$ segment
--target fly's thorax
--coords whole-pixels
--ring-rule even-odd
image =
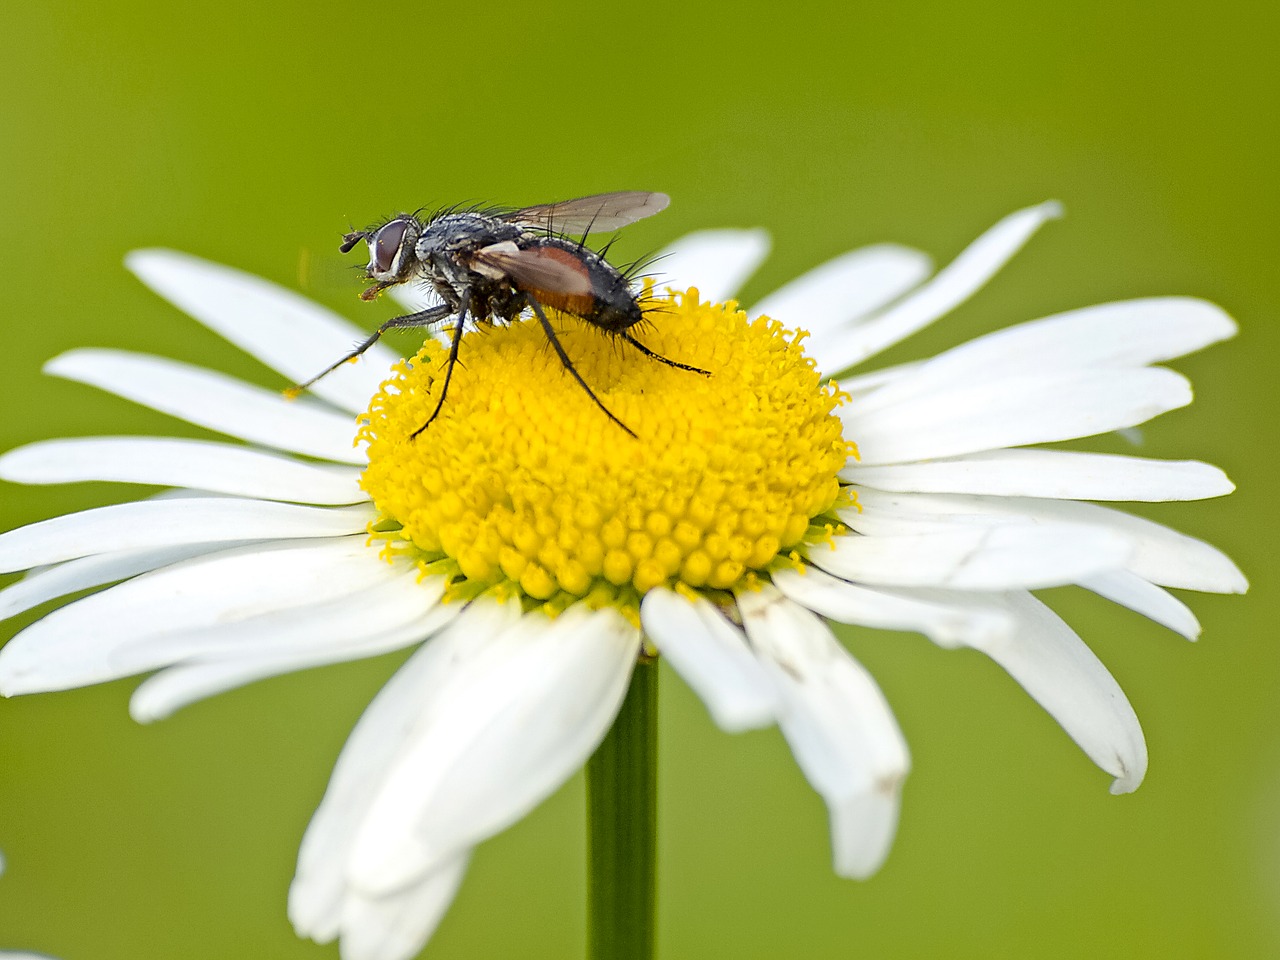
[[[521,236],[520,229],[494,218],[471,212],[463,212],[437,217],[426,224],[416,246],[416,255],[422,271],[445,299],[456,307],[464,290],[482,294],[482,299],[487,299],[494,286],[494,279],[477,272],[471,263],[471,256],[475,251],[499,243],[513,241]]]
[[[522,232],[519,228],[492,217],[470,212],[448,214],[435,218],[426,224],[417,242],[416,252],[420,259],[427,260],[441,256],[457,256],[498,242],[515,240],[520,237]]]

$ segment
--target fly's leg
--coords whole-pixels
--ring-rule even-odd
[[[378,341],[384,333],[391,329],[427,326],[449,315],[453,310],[447,305],[441,305],[421,312],[394,318],[385,322],[369,337],[351,351],[310,379],[286,390],[285,395],[291,399],[346,363],[362,355]]]
[[[526,291],[523,296],[539,320],[547,336],[563,365],[602,412],[634,439],[637,435],[611,412],[594,393],[573,365],[540,305],[534,297]]]
[[[454,328],[450,349],[446,364],[444,381],[435,408],[424,424],[411,434],[409,439],[414,440],[437,418],[444,404],[455,364],[456,364],[470,297],[470,290],[464,289],[461,294],[456,324]]]
[[[629,332],[621,331],[619,336],[649,358],[675,368],[707,376],[711,375],[709,371],[669,359],[653,351],[636,339]]]

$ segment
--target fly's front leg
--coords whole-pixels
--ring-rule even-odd
[[[465,321],[470,300],[470,289],[464,289],[461,294],[457,317],[446,365],[444,381],[435,408],[424,424],[411,434],[409,439],[415,439],[437,418],[443,406],[457,359]]]
[[[391,319],[380,325],[373,334],[351,351],[310,379],[284,391],[286,397],[292,399],[327,375],[343,365],[359,357],[375,344],[387,330],[427,326],[448,316],[453,310],[446,304],[416,313]]]

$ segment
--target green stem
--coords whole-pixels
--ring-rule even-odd
[[[623,705],[612,728],[587,765],[588,843],[588,960],[653,960],[655,935],[657,698],[658,674],[656,663],[641,662],[636,666]]]

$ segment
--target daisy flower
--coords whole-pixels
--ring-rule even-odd
[[[1235,324],[1213,304],[1178,296],[1109,303],[1021,323],[924,360],[831,381],[936,320],[975,293],[1059,208],[1048,203],[1007,216],[936,274],[923,253],[890,244],[855,250],[812,271],[743,312],[729,298],[765,254],[759,231],[711,231],[685,238],[661,263],[684,285],[653,299],[645,345],[711,376],[650,362],[580,322],[561,318],[561,342],[599,398],[636,436],[620,431],[564,372],[536,323],[469,331],[443,414],[413,440],[434,407],[446,350],[433,338],[408,362],[379,346],[320,381],[298,402],[224,375],[151,355],[80,348],[51,360],[48,373],[93,385],[239,441],[106,437],[41,441],[0,456],[0,476],[12,482],[120,481],[174,488],[154,498],[44,520],[0,535],[0,571],[34,571],[0,593],[0,617],[85,589],[115,584],[54,611],[16,635],[0,653],[0,691],[8,695],[73,688],[149,671],[130,703],[137,720],[154,720],[198,699],[279,673],[416,646],[352,731],[302,845],[288,909],[297,930],[358,960],[403,960],[424,945],[454,896],[475,845],[521,818],[584,764],[612,727],[638,661],[666,658],[726,732],[778,724],[806,778],[828,803],[835,872],[865,878],[884,862],[896,828],[908,747],[878,685],[837,640],[827,621],[921,632],[943,647],[974,647],[1004,668],[1112,780],[1113,793],[1134,791],[1148,766],[1143,734],[1124,692],[1086,645],[1033,591],[1075,583],[1193,639],[1198,621],[1166,588],[1241,593],[1247,583],[1229,559],[1208,544],[1093,501],[1190,500],[1227,494],[1233,486],[1215,466],[1036,447],[1132,427],[1192,400],[1185,377],[1156,365],[1233,335]],[[327,310],[262,280],[175,252],[148,249],[126,260],[143,283],[295,383],[345,353],[363,333]]]

